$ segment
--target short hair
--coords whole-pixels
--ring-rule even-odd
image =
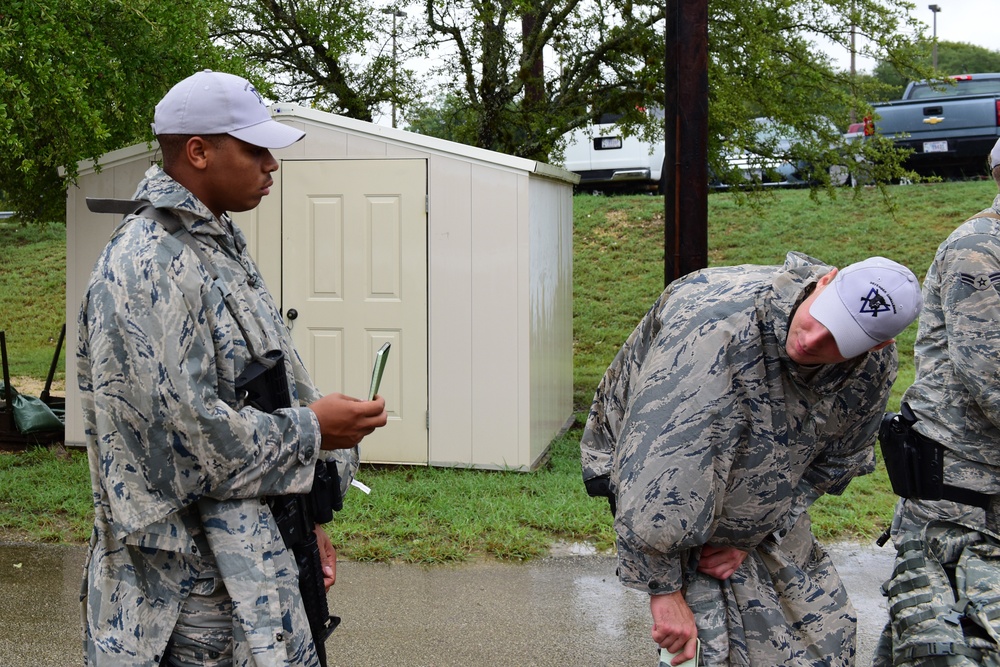
[[[217,148],[231,136],[226,134],[184,135],[185,134],[165,134],[156,136],[163,156],[164,167],[167,168],[175,162],[181,154],[188,140],[194,136],[198,136],[210,143]]]
[[[1000,189],[1000,164],[998,164],[993,167],[992,171],[992,175],[994,180]]]

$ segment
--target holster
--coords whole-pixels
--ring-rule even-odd
[[[883,457],[893,492],[902,498],[928,500],[947,500],[985,508],[989,507],[990,495],[945,484],[943,470],[944,446],[911,428],[919,420],[908,404],[903,401],[900,413],[886,413],[881,422],[878,436]]]
[[[616,495],[611,486],[609,475],[600,475],[600,476],[584,480],[585,488],[589,496],[594,497],[603,497],[607,498],[612,516],[616,516]]]

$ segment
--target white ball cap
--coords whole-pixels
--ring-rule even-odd
[[[882,257],[874,257],[851,265],[838,272],[833,281],[822,290],[809,308],[809,314],[831,332],[842,356],[847,359],[858,356],[883,342],[893,339],[916,319],[922,305],[920,285],[914,274],[907,267]]]
[[[989,158],[989,165],[991,170],[999,165],[1000,165],[1000,139],[998,139],[991,152]]]
[[[154,135],[195,135],[228,134],[255,146],[267,148],[284,148],[301,139],[305,132],[273,120],[268,109],[260,95],[249,81],[241,77],[226,73],[204,70],[184,79],[169,90],[155,108],[153,128]]]

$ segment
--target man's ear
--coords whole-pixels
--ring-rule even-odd
[[[187,161],[194,169],[202,170],[206,168],[208,161],[208,154],[211,149],[211,145],[203,138],[199,136],[192,136],[186,142],[184,148],[184,154]]]
[[[838,272],[838,268],[834,268],[818,280],[817,287],[824,287],[833,281],[836,276]]]

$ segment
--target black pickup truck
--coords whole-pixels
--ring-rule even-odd
[[[963,74],[950,77],[952,84],[925,81],[911,82],[907,87],[901,100],[875,105],[874,131],[893,139],[897,146],[913,149],[906,166],[919,173],[945,176],[958,175],[980,175],[986,172],[986,158],[1000,135],[1000,73]]]

